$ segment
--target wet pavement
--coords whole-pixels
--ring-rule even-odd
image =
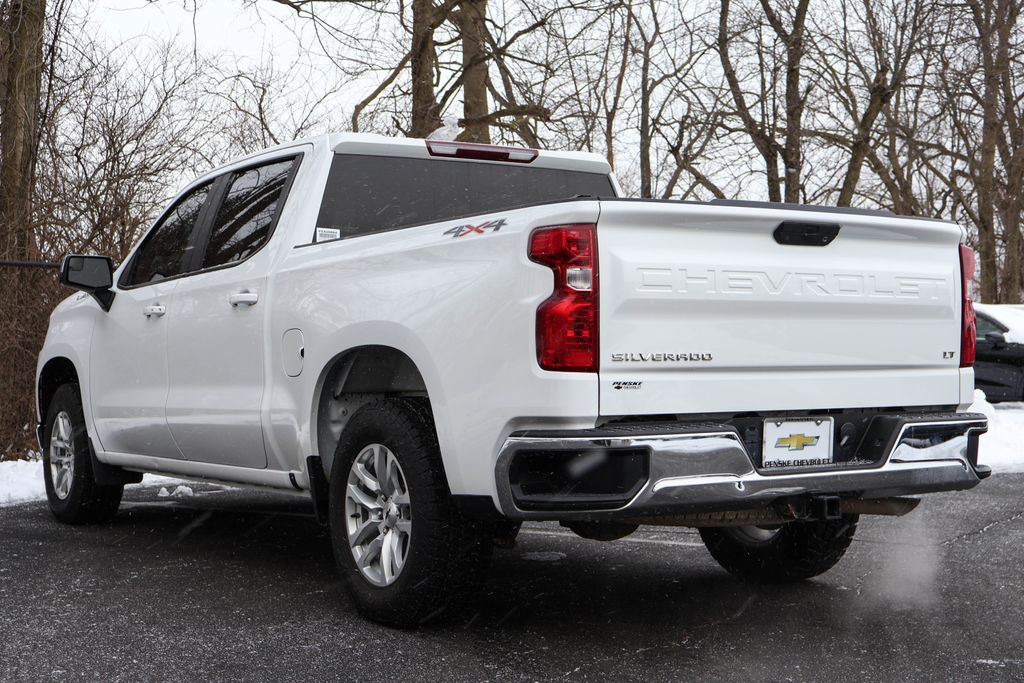
[[[159,497],[159,486],[131,489],[114,524],[74,528],[55,523],[43,502],[0,509],[0,681],[320,680],[407,681],[685,680],[690,681],[1024,681],[1024,475],[997,475],[972,491],[928,496],[916,512],[902,519],[864,518],[850,552],[836,568],[818,579],[791,586],[753,586],[734,579],[716,565],[693,530],[644,528],[628,539],[610,543],[584,540],[553,524],[527,525],[513,550],[496,550],[491,575],[476,603],[450,622],[403,633],[361,620],[340,589],[325,532],[315,523],[305,497],[196,485],[193,497]]]

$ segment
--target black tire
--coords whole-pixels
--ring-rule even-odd
[[[444,473],[439,449],[429,410],[422,401],[406,399],[386,399],[369,403],[358,409],[346,426],[337,447],[330,475],[329,500],[330,533],[335,556],[349,595],[364,616],[387,627],[406,628],[420,625],[471,599],[487,568],[491,556],[493,531],[487,524],[464,517],[453,503]],[[399,463],[408,494],[411,529],[405,542],[406,556],[404,564],[388,585],[376,585],[358,568],[349,539],[346,496],[353,463],[372,444],[384,445]]]
[[[43,472],[46,492],[51,511],[59,521],[69,524],[84,524],[108,522],[116,515],[123,492],[123,486],[98,486],[94,479],[91,446],[87,433],[78,385],[69,383],[58,388],[49,405],[44,426]],[[62,414],[66,416],[70,429],[70,439],[62,439],[54,432],[58,419]],[[69,481],[61,481],[59,492],[55,478],[61,468],[51,466],[69,457],[72,464],[70,477],[65,468],[62,476]],[[69,444],[67,448],[61,446],[61,442]]]
[[[758,538],[759,532],[752,532],[745,528],[703,528],[699,530],[703,541],[711,554],[720,565],[734,575],[749,581],[765,583],[782,583],[804,580],[824,573],[837,564],[851,543],[858,521],[857,515],[846,515],[837,520],[786,523],[768,537]]]

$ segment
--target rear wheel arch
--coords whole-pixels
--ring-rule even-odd
[[[435,426],[429,393],[422,371],[408,354],[397,348],[385,345],[363,345],[348,349],[334,356],[322,370],[313,408],[313,415],[315,427],[314,445],[321,458],[326,475],[329,479],[337,444],[349,420],[361,406],[376,400],[399,397],[417,399],[414,403],[421,406],[429,422]]]

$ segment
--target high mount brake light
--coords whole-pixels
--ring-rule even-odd
[[[436,140],[425,140],[429,155],[456,158],[519,163],[532,163],[538,156],[538,150],[526,148],[509,147],[472,143]]]
[[[547,266],[554,271],[554,292],[538,308],[536,322],[537,363],[545,370],[575,372],[598,372],[598,273],[596,224],[574,224],[541,228],[534,231],[530,238],[529,255],[532,260]]]
[[[960,262],[962,293],[962,319],[960,361],[960,367],[970,367],[974,365],[976,354],[976,318],[972,299],[970,295],[970,286],[975,270],[975,254],[973,250],[965,245],[960,244]]]

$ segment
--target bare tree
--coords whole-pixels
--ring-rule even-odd
[[[977,226],[979,237],[982,297],[988,301],[1020,301],[1019,253],[1012,256],[1018,271],[1007,284],[1012,290],[1000,294],[996,243],[997,179],[997,150],[1002,132],[1000,117],[1002,105],[1009,105],[1011,115],[1018,106],[1014,100],[1009,75],[1012,33],[1019,19],[1021,7],[1017,0],[968,0],[967,4],[976,30],[977,45],[981,63],[983,83],[978,98],[981,111],[981,136],[976,160],[969,164],[977,194]],[[1014,221],[1016,238],[1019,234],[1019,216]],[[1008,102],[1004,100],[1004,94],[1011,95]]]
[[[769,199],[775,201],[800,202],[800,173],[802,164],[801,143],[803,128],[803,110],[808,94],[801,89],[801,66],[805,51],[805,30],[809,0],[796,0],[795,7],[786,2],[787,16],[783,15],[766,0],[760,0],[761,13],[748,12],[747,21],[738,30],[729,28],[732,0],[722,0],[719,18],[717,46],[720,58],[741,125],[764,160]],[[752,34],[750,40],[757,59],[759,89],[754,104],[761,114],[756,118],[732,56],[731,46],[743,32]],[[785,112],[784,116],[777,111],[778,70],[775,64],[774,42],[781,44],[784,54],[779,60],[785,73],[781,88]],[[768,28],[774,34],[772,38],[764,38]],[[783,141],[779,143],[777,132],[783,130]],[[779,171],[780,161],[783,167],[783,177]],[[780,193],[780,186],[784,181],[784,193]]]
[[[44,61],[45,0],[6,0],[0,4],[0,49],[2,53],[2,86],[0,90],[0,257],[23,259],[32,258],[36,252],[31,236],[32,192],[38,144],[41,85],[45,68]]]
[[[885,122],[884,111],[912,74],[911,69],[920,65],[921,52],[928,46],[926,35],[935,19],[935,4],[925,0],[839,0],[839,12],[830,7],[813,26],[816,39],[810,45],[814,59],[810,60],[809,73],[823,85],[813,134],[843,150],[836,201],[837,206],[850,206],[857,195],[862,171],[871,151],[879,146],[880,123]]]
[[[210,64],[197,79],[207,97],[204,116],[216,115],[206,123],[209,130],[224,134],[216,148],[250,153],[306,136],[340,129],[343,125],[342,117],[335,113],[334,103],[343,87],[332,74],[318,73],[311,63],[295,62],[282,69],[271,58],[257,66],[236,61],[229,64]]]

